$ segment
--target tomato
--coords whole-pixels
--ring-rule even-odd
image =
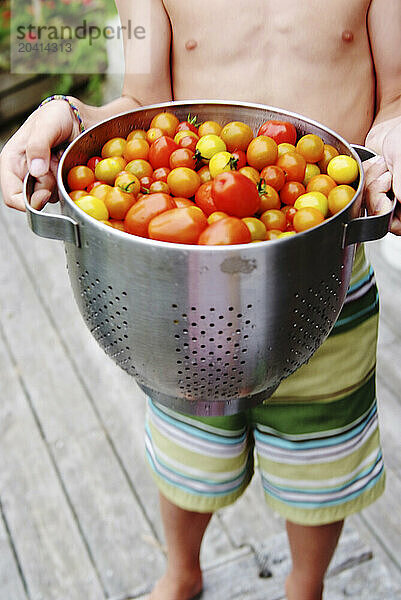
[[[98,181],[97,180],[87,186],[86,191],[87,189],[87,192],[91,193],[93,188],[97,187],[104,184],[102,183],[104,182]]]
[[[103,145],[101,153],[102,158],[107,158],[115,156],[123,156],[124,150],[127,143],[125,139],[120,137],[116,137],[109,140]]]
[[[109,192],[113,189],[110,185],[102,183],[101,185],[92,188],[91,192],[91,196],[92,195],[104,201]]]
[[[161,167],[159,168],[154,170],[152,176],[152,178],[156,181],[162,181],[167,182],[167,177],[171,169],[166,167]]]
[[[116,220],[110,219],[107,224],[114,228],[119,230],[125,232],[124,221],[120,220]]]
[[[78,199],[75,203],[80,209],[92,217],[97,220],[108,220],[109,214],[106,206],[104,202],[98,198],[89,194]]]
[[[148,226],[150,222],[154,217],[163,212],[176,207],[173,198],[169,195],[162,193],[148,194],[136,202],[128,211],[124,221],[125,230],[129,233],[143,237],[148,237]]]
[[[250,232],[252,241],[259,240],[265,240],[267,231],[265,226],[263,222],[259,219],[254,217],[246,217],[242,219],[248,228]]]
[[[159,180],[158,181],[154,181],[150,184],[149,189],[149,193],[164,192],[162,193],[170,194],[170,189],[167,183],[163,181]]]
[[[239,121],[234,121],[225,125],[220,132],[220,136],[225,143],[228,151],[231,152],[235,150],[239,150],[246,151],[250,142],[253,138],[253,130],[246,124]]]
[[[153,177],[150,177],[147,176],[140,178],[140,191],[143,193],[148,193],[151,185],[155,182],[154,181]]]
[[[140,189],[140,181],[136,176],[129,172],[125,171],[119,173],[116,178],[114,183],[115,187],[119,188],[123,191],[131,194],[135,196],[139,193]]]
[[[93,156],[88,160],[87,165],[92,171],[95,171],[95,168],[99,161],[100,162],[102,160],[101,157],[97,156]]]
[[[175,204],[177,208],[182,208],[192,206],[194,206],[194,202],[186,198],[178,197],[174,197],[173,199]]]
[[[147,135],[146,140],[149,144],[151,144],[158,139],[158,138],[163,137],[164,133],[163,132],[160,128],[151,128],[147,131]]]
[[[206,181],[211,181],[211,176],[209,168],[207,165],[205,165],[198,171],[197,171],[199,176],[201,180],[201,184],[208,182]]]
[[[272,187],[278,192],[284,185],[286,180],[284,171],[276,165],[268,165],[261,170],[260,176],[263,181],[267,184]]]
[[[191,169],[186,167],[179,167],[174,169],[168,174],[167,183],[173,196],[180,196],[189,198],[195,194],[201,183],[199,175]]]
[[[169,112],[161,112],[154,117],[151,122],[150,128],[158,128],[162,131],[165,136],[173,137],[179,124],[178,118],[173,114]]]
[[[71,168],[68,174],[67,178],[67,182],[69,187],[71,191],[76,190],[83,190],[95,181],[95,175],[89,167],[85,165],[79,165]]]
[[[303,182],[303,185],[306,186],[312,178],[320,174],[320,169],[317,164],[313,163],[307,163],[306,166],[305,170],[305,174]]]
[[[179,167],[186,167],[194,170],[196,165],[196,160],[195,162],[194,153],[190,149],[186,148],[179,148],[173,151],[170,157],[169,161],[171,170]]]
[[[319,169],[320,167],[321,172],[326,172],[327,170],[327,166],[331,159],[338,155],[339,153],[337,149],[331,145],[327,144],[324,145],[324,150],[323,157],[318,163]]]
[[[88,195],[88,192],[85,190],[74,190],[68,193],[70,197],[74,202],[80,198]]]
[[[302,232],[314,227],[323,222],[324,218],[320,210],[312,207],[305,207],[298,210],[294,217],[293,221],[293,225],[296,232]]]
[[[190,131],[196,134],[198,134],[198,128],[200,124],[197,120],[197,116],[192,116],[189,114],[186,121],[181,121],[178,125],[176,129],[177,132],[182,131]]]
[[[318,136],[314,134],[306,134],[300,138],[296,146],[296,151],[304,157],[307,162],[311,163],[315,163],[322,159],[324,154],[324,143],[322,139]]]
[[[149,157],[148,159],[154,169],[162,167],[170,167],[170,157],[173,152],[178,149],[178,146],[171,137],[166,136],[162,136],[155,141],[150,147],[149,152]]]
[[[249,166],[241,167],[238,171],[247,177],[256,184],[258,184],[260,179],[260,174],[258,170],[254,168]]]
[[[136,201],[136,199],[134,195],[124,191],[118,187],[113,187],[110,191],[105,197],[104,202],[108,210],[110,217],[117,220],[122,220],[125,218],[126,214],[131,207]]]
[[[181,140],[187,137],[189,137],[193,140],[199,141],[199,137],[197,134],[190,130],[181,130],[176,133],[174,137],[174,141],[179,145]]]
[[[281,230],[277,229],[268,229],[266,235],[266,240],[270,241],[273,240],[278,239],[283,232]]]
[[[228,152],[218,152],[212,156],[209,162],[209,171],[212,179],[214,178],[220,173],[228,171],[235,170],[234,161],[232,155]]]
[[[240,170],[241,168],[246,166],[246,154],[244,151],[240,150],[235,150],[231,153],[234,160],[235,168],[236,170]]]
[[[126,164],[125,170],[131,173],[136,176],[139,180],[145,177],[151,177],[153,172],[153,168],[149,162],[143,159],[135,159]]]
[[[144,130],[139,129],[135,129],[128,134],[127,138],[127,142],[132,140],[133,139],[142,139],[146,141],[147,139],[147,132]]]
[[[279,239],[293,236],[296,232],[293,230],[288,230],[290,231],[281,232],[279,236],[278,237]]]
[[[328,197],[328,205],[330,214],[335,214],[340,211],[347,206],[354,196],[356,191],[350,186],[346,185],[339,185],[334,188],[329,192]]]
[[[196,205],[200,207],[207,216],[217,211],[212,195],[212,188],[213,182],[209,181],[202,184],[198,189],[195,194],[195,201]]]
[[[198,240],[198,245],[226,245],[247,243],[251,242],[251,235],[249,230],[245,223],[240,219],[230,216],[219,219],[208,226],[201,234]]]
[[[276,142],[271,138],[263,135],[255,138],[251,141],[247,149],[246,155],[248,164],[256,169],[261,170],[268,165],[274,164],[277,158],[278,151]]]
[[[293,220],[297,210],[294,206],[288,205],[285,206],[280,209],[286,215],[287,229],[293,227]]]
[[[213,134],[218,136],[220,133],[222,129],[221,125],[214,121],[209,120],[204,122],[199,126],[198,130],[198,134],[200,137],[206,135]]]
[[[336,187],[335,181],[329,176],[325,174],[319,174],[312,178],[308,183],[306,189],[307,192],[314,191],[318,191],[328,196],[331,190]]]
[[[208,224],[211,224],[215,222],[216,221],[229,216],[225,213],[221,211],[215,211],[208,216],[207,221],[208,219]]]
[[[96,165],[95,170],[95,174],[97,179],[101,181],[110,185],[113,185],[116,177],[120,171],[124,170],[126,166],[126,160],[122,157],[110,157],[102,160]]]
[[[264,212],[260,217],[261,220],[264,224],[267,230],[273,229],[277,229],[281,231],[285,231],[286,229],[287,223],[285,214],[281,210],[275,209],[271,209]]]
[[[280,156],[288,152],[294,152],[297,150],[296,149],[295,145],[287,143],[282,143],[278,145],[278,156]]]
[[[164,212],[153,218],[149,224],[148,230],[150,238],[162,241],[187,244],[196,244],[201,233],[208,225],[207,220],[203,212],[196,205],[191,207],[175,208]]]
[[[301,182],[289,181],[283,187],[280,191],[280,196],[281,202],[287,205],[294,205],[296,199],[306,191],[304,186]]]
[[[143,159],[147,160],[149,153],[149,144],[147,141],[140,138],[135,138],[127,142],[123,154],[124,157],[128,162],[135,159]]]
[[[191,150],[194,155],[196,151],[196,145],[199,138],[186,135],[186,136],[180,138],[179,145],[180,148],[185,148]]]
[[[328,199],[323,193],[319,192],[308,192],[298,197],[294,204],[295,208],[299,210],[306,207],[312,207],[318,209],[322,213],[323,217],[326,217],[328,213]]]
[[[216,208],[232,216],[235,216],[240,218],[254,215],[258,210],[260,206],[260,200],[257,186],[247,177],[239,172],[233,171],[222,173],[216,176],[212,183],[212,195]]]
[[[200,138],[196,145],[196,151],[200,158],[206,160],[210,160],[215,153],[226,151],[226,146],[224,142],[218,135],[212,134],[208,134]]]
[[[258,213],[262,213],[270,209],[279,209],[281,205],[280,197],[277,191],[270,185],[264,184],[262,183],[259,187],[260,205]]]
[[[277,144],[286,143],[295,144],[297,136],[296,127],[291,123],[286,121],[274,120],[268,120],[260,127],[258,132],[258,136],[267,136],[273,139]]]
[[[359,172],[358,165],[356,161],[352,157],[345,155],[338,155],[330,160],[327,167],[327,174],[338,184],[348,184],[353,183],[357,179]]]
[[[305,175],[306,165],[306,161],[303,156],[296,152],[287,152],[278,157],[276,164],[285,172],[287,181],[294,181],[303,182]]]

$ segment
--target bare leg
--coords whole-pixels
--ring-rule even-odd
[[[292,558],[292,570],[286,581],[286,592],[288,600],[321,600],[323,592],[323,582],[325,574],[335,550],[343,527],[343,521],[320,526],[303,526],[287,521],[287,530]]]
[[[160,494],[160,506],[167,546],[167,569],[165,574],[156,585],[149,597],[149,600],[189,600],[202,590],[202,576],[199,559],[200,548],[204,533],[212,515],[211,513],[198,513],[184,510],[173,504]]]

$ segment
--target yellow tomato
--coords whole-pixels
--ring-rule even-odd
[[[292,144],[288,143],[286,143],[285,142],[278,145],[278,156],[280,156],[288,152],[294,152],[296,151],[296,147]]]
[[[328,213],[328,199],[323,193],[319,192],[308,192],[303,194],[297,198],[293,206],[298,210],[302,208],[311,207],[316,209],[320,211],[325,218]]]
[[[229,152],[223,151],[217,153],[213,155],[209,162],[209,169],[211,178],[215,178],[219,174],[223,172],[228,171],[234,170],[232,167],[232,156]]]
[[[216,211],[212,213],[211,213],[207,219],[209,224],[211,224],[219,220],[228,216],[227,214],[222,211]]]
[[[122,156],[124,152],[125,147],[127,143],[125,139],[120,137],[114,137],[106,142],[103,146],[101,153],[102,158],[106,158],[114,156]]]
[[[211,121],[206,121],[201,124],[198,129],[198,133],[200,137],[203,136],[210,134],[219,135],[222,129],[221,124],[220,126],[217,122],[209,120]]]
[[[265,224],[259,219],[254,217],[246,217],[241,219],[248,228],[251,234],[251,241],[260,241],[266,239],[266,232],[267,232]]]
[[[168,136],[173,137],[177,128],[179,121],[177,117],[172,113],[165,111],[157,114],[152,120],[150,126],[152,128],[158,128],[162,130],[163,134]]]
[[[311,163],[315,163],[322,159],[324,154],[324,143],[322,139],[318,136],[314,134],[306,134],[300,138],[296,145],[296,151],[303,156],[307,162]]]
[[[354,196],[356,191],[350,186],[344,184],[338,186],[334,188],[329,192],[328,199],[328,204],[329,210],[331,214],[335,214],[340,211],[347,206]]]
[[[201,183],[199,176],[194,170],[186,167],[178,167],[172,170],[171,170],[167,177],[167,183],[172,195],[185,198],[190,198],[195,194]]]
[[[324,147],[324,151],[322,159],[317,163],[319,167],[323,173],[327,171],[327,166],[331,159],[339,155],[339,153],[337,149],[333,146],[329,144],[325,144]]]
[[[327,167],[327,174],[338,184],[349,184],[353,182],[357,179],[359,173],[358,166],[357,162],[352,157],[345,155],[338,155],[330,160]]]
[[[285,232],[281,232],[278,236],[279,239],[283,238],[290,237],[296,234],[296,232],[294,231],[287,231]]]
[[[136,130],[131,131],[129,135],[127,137],[127,141],[129,141],[133,139],[142,139],[146,141],[147,139],[147,132],[144,130],[138,129],[134,129]]]
[[[253,138],[253,132],[249,125],[239,121],[234,121],[225,125],[221,131],[220,135],[226,145],[228,150],[231,152],[238,150],[246,151],[249,144]]]
[[[78,199],[75,203],[77,206],[87,214],[97,220],[104,221],[109,220],[109,214],[106,206],[104,202],[95,196],[88,195]]]
[[[210,160],[215,153],[226,151],[226,146],[224,142],[218,135],[212,134],[207,134],[200,138],[196,145],[196,149],[200,154],[202,158],[206,160]]]
[[[190,130],[181,130],[176,133],[176,134],[174,138],[174,142],[177,144],[185,137],[191,137],[198,141],[199,137],[195,132],[194,132]]]
[[[259,184],[258,183],[260,179],[260,174],[258,170],[250,166],[246,166],[239,169],[239,172],[246,176],[257,184]]]
[[[320,170],[318,166],[316,164],[312,163],[307,163],[306,166],[305,173],[305,177],[303,183],[304,186],[306,187],[310,180],[314,177],[320,174]]]

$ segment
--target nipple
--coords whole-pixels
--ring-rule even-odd
[[[344,30],[342,33],[342,40],[349,43],[353,41],[354,37],[353,32],[350,30]]]
[[[197,44],[196,40],[192,39],[191,39],[186,42],[185,47],[188,51],[195,49],[197,46]]]

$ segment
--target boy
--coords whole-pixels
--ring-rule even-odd
[[[198,550],[213,511],[232,502],[243,492],[252,474],[253,443],[257,449],[267,501],[285,518],[294,565],[285,585],[288,600],[321,600],[324,576],[340,536],[344,518],[374,501],[384,490],[384,478],[377,423],[374,384],[375,352],[378,309],[374,281],[361,249],[357,253],[347,311],[351,326],[341,315],[333,333],[308,364],[284,382],[266,405],[230,418],[196,419],[170,411],[149,402],[147,433],[148,456],[161,493],[161,508],[168,550],[167,572],[151,593],[151,600],[189,600],[203,589]],[[87,128],[102,119],[137,106],[176,99],[205,98],[260,102],[301,113],[331,127],[350,142],[365,144],[385,157],[371,162],[367,168],[367,200],[373,213],[388,207],[384,193],[389,189],[392,175],[394,193],[401,200],[401,55],[397,50],[401,41],[401,3],[397,0],[338,0],[334,2],[284,0],[279,4],[271,0],[203,1],[201,5],[194,0],[150,0],[150,64],[148,74],[128,71],[135,58],[135,41],[125,39],[126,74],[122,98],[100,108],[89,107],[74,99]],[[55,163],[49,149],[78,135],[78,124],[68,102],[52,101],[35,112],[8,143],[1,154],[1,183],[6,204],[23,211],[22,180],[28,168],[39,179],[32,201],[37,208],[50,199],[54,184]],[[117,1],[122,22],[137,22],[137,2]],[[400,208],[398,204],[392,226],[392,232],[401,235]]]

